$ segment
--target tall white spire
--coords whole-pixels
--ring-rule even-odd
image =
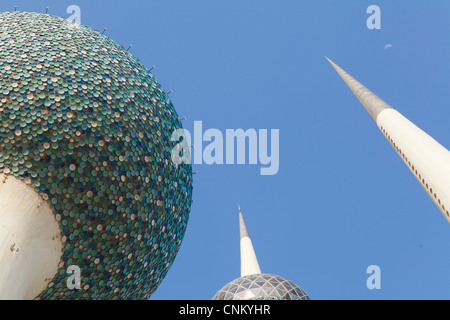
[[[342,69],[329,59],[328,60],[337,72],[358,99],[382,132],[417,179],[430,197],[438,207],[450,223],[450,152],[431,137],[378,97]]]
[[[240,206],[238,206],[239,212],[240,237],[240,242],[241,264],[241,277],[248,275],[255,274],[260,274],[261,272],[253,246],[247,230],[243,216],[241,211]]]

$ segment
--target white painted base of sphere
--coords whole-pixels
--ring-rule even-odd
[[[9,175],[0,174],[0,299],[23,299],[28,300],[36,298],[48,285],[54,277],[58,269],[63,247],[59,225],[48,203],[42,199],[36,191],[21,180]]]

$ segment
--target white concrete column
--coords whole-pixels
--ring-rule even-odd
[[[244,219],[239,205],[239,213],[240,235],[240,242],[241,264],[241,277],[244,276],[254,274],[260,274],[261,272],[254,249],[246,227]]]
[[[361,103],[393,147],[439,209],[443,213],[445,218],[450,222],[450,152],[430,136],[378,97],[334,63],[327,58],[334,68]]]
[[[59,225],[48,203],[42,199],[34,189],[13,176],[0,174],[0,299],[33,299],[46,288],[56,274],[62,253],[62,243]]]

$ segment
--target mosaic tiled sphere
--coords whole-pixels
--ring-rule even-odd
[[[174,165],[171,160],[171,151],[176,143],[170,140],[172,132],[182,126],[173,105],[153,75],[129,52],[106,36],[86,26],[75,25],[65,19],[45,14],[18,12],[0,13],[0,173],[19,179],[33,188],[51,208],[60,229],[63,248],[58,271],[36,299],[144,299],[150,297],[168,271],[178,251],[184,235],[191,205],[192,183],[192,170],[189,164]],[[81,289],[67,287],[67,268],[70,264],[81,268]]]
[[[301,288],[291,281],[276,275],[268,274],[252,274],[235,279],[226,285],[214,295],[213,300],[310,300],[310,298]]]

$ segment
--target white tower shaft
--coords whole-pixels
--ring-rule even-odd
[[[21,299],[32,300],[45,290],[58,271],[63,245],[59,225],[50,207],[34,189],[13,176],[0,175],[0,300]]]
[[[248,275],[255,274],[260,274],[261,272],[253,246],[247,230],[243,216],[239,206],[239,213],[240,235],[240,242],[241,264],[241,277]]]
[[[413,174],[443,214],[446,219],[450,222],[449,210],[450,210],[450,152],[430,136],[411,122],[396,110],[391,107],[334,63],[327,58],[331,64],[361,103]]]

